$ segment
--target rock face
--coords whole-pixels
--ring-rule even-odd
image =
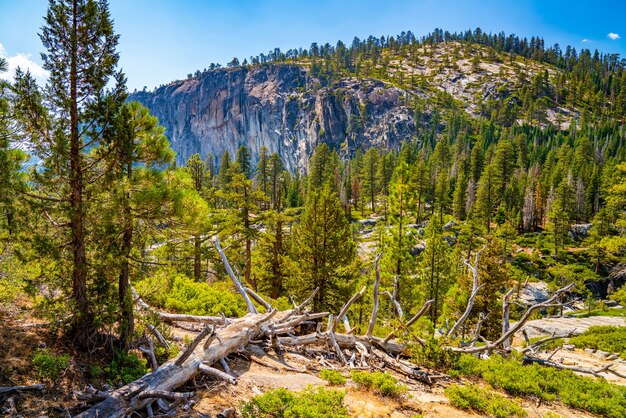
[[[139,101],[151,110],[165,128],[172,147],[177,153],[177,164],[183,164],[193,153],[199,153],[203,159],[211,152],[219,159],[227,149],[232,159],[240,145],[249,146],[255,160],[261,147],[265,146],[271,153],[278,152],[289,170],[306,170],[309,157],[318,143],[325,142],[333,149],[348,153],[360,147],[367,148],[374,146],[384,149],[397,148],[402,141],[411,139],[415,132],[413,113],[405,104],[406,92],[377,80],[369,79],[344,78],[329,85],[310,75],[307,69],[296,65],[268,65],[252,68],[231,68],[208,71],[198,77],[172,83],[150,92],[143,91],[132,94],[130,99]]]

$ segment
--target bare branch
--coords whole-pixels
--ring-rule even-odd
[[[243,286],[237,278],[234,273],[229,263],[225,254],[220,245],[219,239],[217,236],[214,243],[218,252],[221,257],[228,274],[235,285],[238,291],[244,300],[246,304],[249,313],[257,313],[257,311],[245,290]]]
[[[529,307],[521,319],[510,328],[509,331],[500,336],[497,340],[484,346],[476,347],[447,347],[447,349],[458,352],[475,353],[493,350],[501,345],[512,336],[521,329],[530,318],[533,312],[541,308],[556,306],[560,305],[552,303],[559,298],[563,294],[570,291],[576,284],[572,283],[556,291],[552,297],[544,302],[533,305]]]
[[[267,313],[273,309],[272,306],[259,295],[251,289],[245,286],[245,290],[248,295],[258,303],[264,307]]]
[[[204,373],[219,380],[221,380],[229,383],[232,385],[237,385],[237,379],[234,377],[228,374],[205,364],[199,364],[199,370]]]
[[[191,343],[181,355],[176,359],[175,364],[182,365],[185,361],[192,353],[198,345],[205,337],[213,332],[213,328],[207,325],[202,331]]]
[[[422,316],[429,310],[430,306],[434,303],[434,299],[426,301],[422,307],[403,327],[406,330]],[[383,341],[385,344],[392,338],[396,335],[393,330]]]
[[[352,304],[361,297],[362,297],[366,289],[365,285],[362,289],[350,298],[343,307],[333,323],[332,328],[333,332],[335,331],[338,325],[343,319]]]
[[[375,273],[376,275],[373,292],[373,304],[372,313],[369,325],[366,333],[366,337],[371,337],[376,323],[379,301],[379,292],[380,276],[379,261],[382,254],[379,253],[376,257],[375,262]]]

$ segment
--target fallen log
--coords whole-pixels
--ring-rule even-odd
[[[245,346],[250,340],[258,337],[261,333],[261,326],[271,319],[278,311],[274,311],[264,315],[250,314],[236,320],[224,328],[217,331],[217,337],[221,343],[211,345],[205,349],[201,346],[197,346],[187,359],[180,365],[173,361],[166,362],[155,371],[147,374],[133,383],[111,392],[108,398],[77,416],[82,418],[93,417],[103,418],[108,417],[113,418],[129,416],[133,411],[146,407],[151,400],[138,396],[143,392],[163,391],[170,392],[185,383],[201,371],[199,366],[203,364],[212,364]]]
[[[13,395],[20,392],[27,391],[40,391],[45,389],[45,384],[37,384],[35,385],[18,386],[6,387],[0,387],[0,399],[9,396]]]

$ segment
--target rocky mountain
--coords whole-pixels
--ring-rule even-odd
[[[131,97],[148,107],[165,128],[173,148],[177,153],[177,163],[184,163],[192,153],[200,153],[203,158],[210,152],[219,158],[227,150],[233,157],[240,145],[247,145],[255,157],[263,145],[272,153],[279,152],[289,170],[305,169],[308,157],[320,140],[337,149],[376,145],[386,147],[397,147],[399,143],[414,134],[415,128],[412,110],[403,103],[405,92],[378,80],[346,78],[330,86],[323,86],[318,79],[309,75],[307,69],[296,65],[269,65],[250,68],[219,69],[207,72],[200,77],[175,82],[151,92],[138,92]]]
[[[518,91],[538,74],[554,75],[558,70],[537,62],[501,57],[476,60],[484,55],[479,47],[470,54],[461,52],[458,45],[451,43],[432,47],[418,58],[393,57],[377,67],[378,77],[355,77],[349,74],[330,78],[312,75],[311,66],[304,63],[280,63],[210,70],[185,80],[176,81],[152,91],[135,92],[130,98],[147,106],[165,128],[173,149],[177,152],[177,163],[182,164],[194,153],[199,153],[203,159],[209,152],[220,158],[226,150],[232,157],[240,145],[248,145],[255,159],[261,147],[279,153],[289,170],[306,170],[308,158],[317,144],[323,141],[341,152],[351,152],[358,148],[377,146],[385,149],[398,148],[402,141],[416,139],[418,129],[429,124],[433,112],[453,108],[474,116],[484,113],[485,103],[499,101],[502,109],[517,106],[521,100]],[[562,125],[576,115],[576,110],[560,107],[547,107],[537,119]]]

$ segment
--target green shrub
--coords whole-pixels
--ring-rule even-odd
[[[211,284],[204,282],[197,282],[186,276],[165,271],[157,273],[153,276],[138,283],[136,287],[138,293],[148,301],[156,306],[163,307],[178,312],[194,315],[218,315],[222,313],[229,317],[236,317],[244,315],[247,311],[245,304],[242,298],[233,291],[232,286],[229,282],[218,282]]]
[[[614,352],[621,353],[622,358],[626,358],[626,327],[600,326],[592,326],[580,335],[571,338],[569,342],[579,348],[590,348],[610,352]]]
[[[426,340],[424,345],[418,344],[411,347],[411,353],[415,363],[427,368],[435,369],[445,371],[455,367],[461,354],[442,348],[442,346],[448,343],[443,339],[435,339],[431,338]]]
[[[111,363],[107,366],[105,368],[108,378],[108,383],[114,385],[127,384],[142,377],[147,372],[145,360],[139,359],[133,352],[125,353],[121,351],[115,350]]]
[[[61,373],[69,367],[70,358],[69,354],[62,354],[57,356],[52,354],[46,349],[37,349],[32,358],[32,364],[37,374],[40,378],[55,381],[59,378]]]
[[[517,417],[523,417],[527,415],[525,410],[516,402],[508,399],[497,393],[472,384],[465,386],[459,385],[455,385],[445,389],[445,393],[452,405],[460,409],[468,409],[487,414],[490,416],[498,418]]]
[[[320,372],[320,377],[324,380],[326,380],[329,384],[334,385],[344,385],[346,382],[346,378],[338,371],[329,369],[325,369]]]
[[[356,383],[358,387],[364,388],[369,390],[373,390],[382,396],[389,397],[399,397],[406,393],[407,389],[405,386],[398,384],[397,379],[386,372],[375,372],[357,371],[353,370],[351,373],[352,380]]]
[[[315,388],[309,386],[303,391],[299,393],[295,393],[283,388],[276,389],[255,397],[242,405],[241,410],[243,418],[348,418],[347,410],[343,404],[344,396],[344,392],[333,390],[327,390],[321,387]]]
[[[545,401],[552,401],[558,399],[565,404],[578,409],[609,417],[626,417],[626,387],[608,383],[604,380],[579,376],[568,370],[563,370],[542,366],[537,364],[523,365],[518,358],[506,359],[496,355],[488,359],[482,360],[470,355],[463,355],[459,360],[455,371],[452,375],[457,375],[480,377],[484,379],[494,388],[500,388],[515,396],[534,396]]]

